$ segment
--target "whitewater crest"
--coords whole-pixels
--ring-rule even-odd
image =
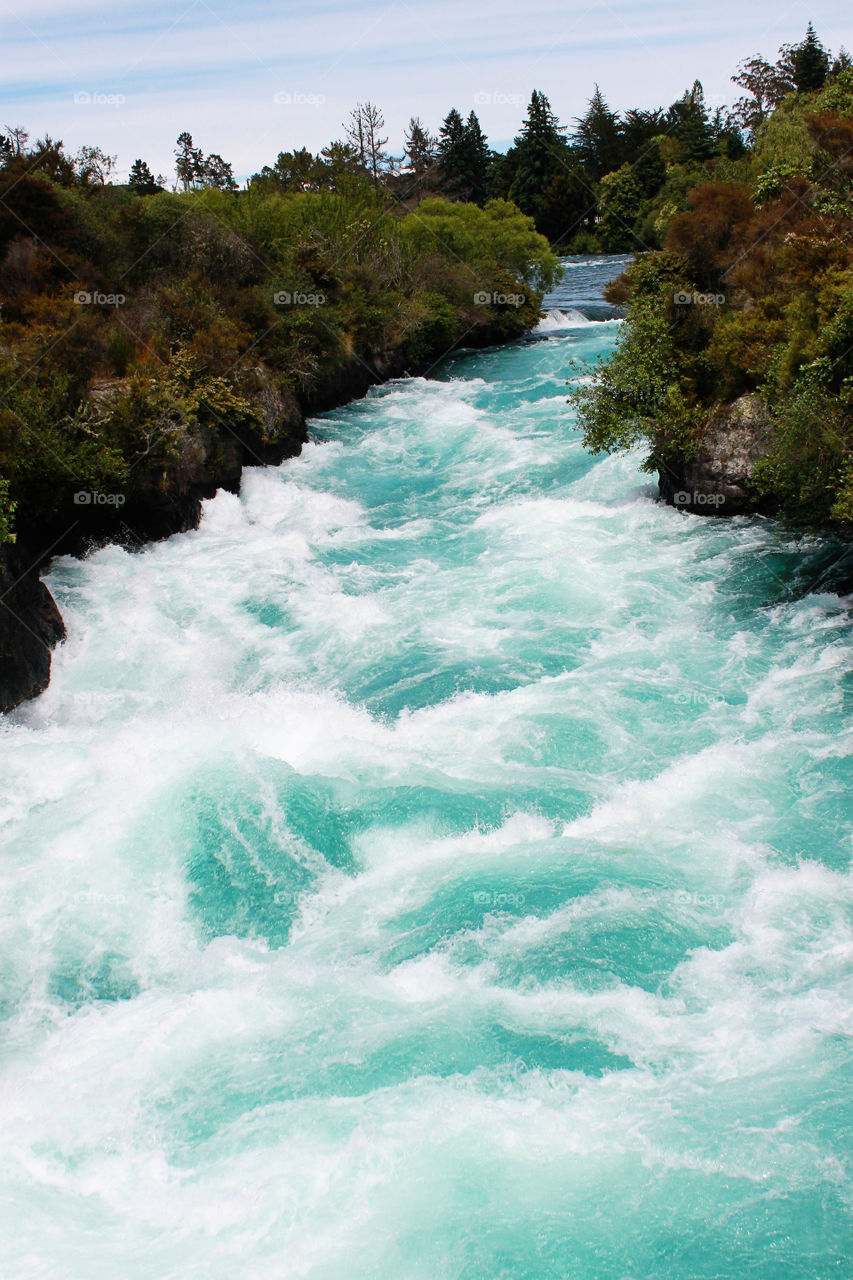
[[[620,318],[616,316],[591,316],[576,308],[565,310],[554,308],[545,311],[541,319],[532,332],[536,335],[546,335],[554,333],[559,333],[575,328],[590,325],[614,325],[620,323]]]

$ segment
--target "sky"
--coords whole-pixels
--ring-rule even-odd
[[[543,91],[562,122],[570,124],[584,109],[597,81],[612,108],[667,106],[698,78],[711,106],[731,104],[738,92],[729,80],[740,60],[756,52],[772,59],[781,44],[800,40],[810,19],[827,48],[853,47],[853,12],[848,0],[645,0],[381,0],[373,5],[346,0],[112,0],[0,0],[0,45],[3,51],[2,124],[25,126],[33,136],[61,138],[69,151],[90,143],[116,156],[119,181],[137,156],[173,181],[175,137],[187,129],[204,153],[218,152],[233,164],[235,176],[243,179],[282,152],[304,145],[315,151],[343,133],[343,123],[356,101],[372,100],[384,111],[391,152],[402,154],[404,126],[416,114],[435,132],[450,108],[476,111],[492,146],[503,151],[518,131],[532,89]]]

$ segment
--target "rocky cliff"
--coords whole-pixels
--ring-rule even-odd
[[[766,456],[773,439],[773,427],[765,401],[757,393],[746,393],[729,405],[720,406],[709,416],[702,430],[696,451],[689,459],[669,458],[659,473],[659,492],[668,503],[695,514],[723,516],[751,513],[770,514],[773,509],[772,500],[757,498],[749,486],[757,462]]]

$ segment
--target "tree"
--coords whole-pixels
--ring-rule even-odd
[[[418,117],[412,117],[405,133],[405,156],[408,161],[410,169],[418,177],[422,177],[435,164],[437,140],[429,132]]]
[[[790,71],[779,64],[772,65],[757,54],[739,64],[737,74],[731,77],[733,83],[746,90],[747,96],[738,100],[733,111],[733,119],[748,135],[753,136],[758,128],[779,104],[795,87]]]
[[[33,168],[37,168],[59,183],[68,186],[73,185],[77,176],[74,161],[65,151],[62,140],[53,140],[47,133],[42,139],[38,139],[29,153]]]
[[[86,185],[104,185],[115,165],[117,157],[108,155],[99,148],[85,145],[80,147],[73,161],[75,172],[80,182]]]
[[[177,138],[176,165],[176,173],[184,191],[188,191],[197,185],[203,171],[204,163],[202,151],[194,146],[192,135],[184,130]]]
[[[317,162],[311,152],[303,148],[298,151],[290,152],[280,152],[273,167],[265,166],[261,172],[261,177],[274,179],[277,186],[286,191],[301,191],[311,187]]]
[[[452,108],[441,127],[438,143],[438,160],[443,192],[450,198],[484,205],[489,196],[492,154],[476,113],[472,110],[464,123],[458,109]]]
[[[653,198],[663,185],[666,179],[666,166],[659,139],[653,137],[640,148],[636,158],[631,167],[638,184],[646,198]]]
[[[790,49],[783,51],[783,58],[787,55],[791,73],[791,77],[798,92],[809,92],[822,88],[826,81],[830,66],[830,57],[818,39],[811,22],[809,22],[804,40]]]
[[[726,111],[721,107],[716,107],[711,123],[711,129],[716,153],[731,159],[737,159],[744,155],[746,148],[742,130],[734,114]]]
[[[624,158],[632,162],[652,140],[664,133],[666,128],[666,113],[661,109],[642,110],[630,109],[625,114],[619,130],[619,144]]]
[[[233,191],[237,185],[233,177],[232,165],[227,162],[217,153],[213,153],[204,160],[200,176],[201,184],[215,189]]]
[[[579,231],[590,223],[594,215],[596,206],[591,177],[575,165],[567,169],[558,169],[543,193],[536,212],[535,219],[537,230],[554,245],[569,244]]]
[[[451,199],[464,199],[467,182],[467,160],[465,142],[465,124],[457,108],[452,108],[444,119],[439,133],[438,148],[438,161],[444,193]]]
[[[468,189],[468,199],[481,206],[485,204],[489,194],[489,179],[491,164],[491,154],[486,137],[483,132],[477,115],[471,110],[465,125],[464,136],[464,145],[468,169],[467,179]]]
[[[714,150],[714,136],[704,103],[704,95],[701,83],[697,80],[687,92],[670,107],[666,117],[668,129],[678,140],[683,158],[689,161],[702,161],[710,157]]]
[[[837,78],[843,71],[848,70],[853,66],[853,58],[843,45],[832,63],[831,74],[833,78]]]
[[[25,155],[30,134],[21,126],[10,126],[6,125],[0,137],[0,152],[8,157]]]
[[[128,177],[128,185],[139,194],[154,194],[158,189],[158,185],[147,163],[138,157],[131,167]]]
[[[600,183],[599,208],[599,233],[603,248],[609,252],[618,252],[633,249],[638,242],[633,230],[643,208],[643,191],[631,167],[626,163],[620,169],[605,176]]]
[[[508,197],[535,220],[545,192],[558,172],[565,171],[569,164],[570,156],[563,129],[559,124],[546,96],[538,91],[533,91],[522,129],[514,144],[515,158],[515,171]]]
[[[347,142],[335,140],[323,148],[318,159],[318,175],[322,185],[331,190],[337,190],[358,170],[358,158],[354,148]]]
[[[586,113],[577,121],[574,142],[580,163],[596,180],[618,168],[624,158],[622,129],[617,115],[608,106],[597,84],[593,96],[589,101]]]
[[[233,177],[232,166],[217,153],[212,153],[205,158],[201,149],[195,147],[191,135],[187,132],[182,132],[177,139],[178,149],[176,153],[176,173],[184,191],[206,187],[222,190],[233,190],[237,187]]]
[[[381,174],[391,168],[391,159],[384,150],[389,138],[379,136],[386,125],[380,109],[369,100],[364,103],[358,103],[351,113],[349,122],[344,125],[347,136],[356,153],[360,164],[371,176],[374,186],[378,185]]]

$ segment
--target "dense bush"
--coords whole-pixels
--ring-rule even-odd
[[[505,200],[480,208],[436,198],[409,212],[372,183],[351,174],[341,190],[289,192],[254,184],[245,192],[209,188],[182,193],[114,187],[82,179],[56,143],[44,156],[0,157],[0,540],[11,537],[13,516],[29,532],[51,529],[73,490],[127,491],[159,467],[165,482],[180,483],[180,467],[199,450],[213,449],[212,424],[261,429],[252,399],[260,374],[284,395],[307,395],[350,363],[390,354],[414,366],[435,360],[460,341],[492,341],[520,335],[538,316],[542,292],[554,279],[558,261],[528,218]]]
[[[813,522],[853,520],[853,160],[853,71],[842,65],[815,90],[789,93],[755,129],[755,143],[739,181],[724,172],[695,186],[685,197],[683,211],[671,214],[664,236],[665,251],[642,256],[618,287],[620,298],[629,302],[628,320],[613,358],[576,397],[587,442],[594,449],[618,449],[641,440],[649,446],[648,465],[653,468],[665,457],[687,457],[710,407],[756,389],[764,396],[775,424],[775,446],[754,475],[756,494],[772,496],[791,519]],[[704,305],[673,303],[678,292],[688,299],[701,295]]]

